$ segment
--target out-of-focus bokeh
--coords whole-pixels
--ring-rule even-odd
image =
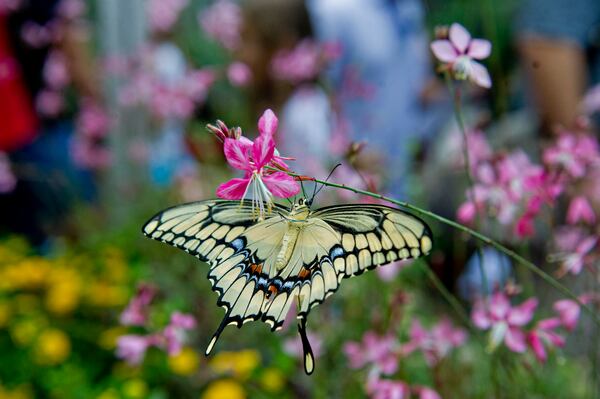
[[[598,315],[600,169],[597,122],[600,107],[600,4],[597,0],[481,0],[0,0],[0,398],[402,398],[591,398],[600,391],[599,327],[581,307],[582,302]],[[275,144],[292,171],[324,180],[339,162],[329,180],[412,203],[477,230],[527,258],[578,297],[578,304],[506,254],[430,218],[436,244],[430,256],[411,262],[396,262],[342,283],[339,291],[312,312],[307,331],[317,361],[314,375],[305,376],[293,313],[280,332],[273,333],[261,322],[226,328],[210,357],[203,353],[224,314],[206,277],[209,266],[173,248],[144,238],[140,228],[153,214],[174,204],[214,198],[217,186],[241,173],[228,166],[221,142],[211,132],[239,126],[245,138],[259,137],[258,118],[269,108],[278,116]],[[368,201],[357,194],[327,187],[316,197],[315,206]]]

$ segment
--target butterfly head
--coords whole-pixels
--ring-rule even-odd
[[[290,215],[300,219],[306,218],[310,212],[310,209],[311,201],[308,201],[306,198],[302,197],[293,203],[292,210],[291,209]]]

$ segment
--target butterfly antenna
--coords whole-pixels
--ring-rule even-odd
[[[304,198],[307,198],[305,189],[303,183],[303,182],[304,181],[300,180],[301,187]]]
[[[317,186],[315,183],[315,189],[313,193],[313,195],[310,201],[311,205],[316,196],[325,186],[325,184],[321,184],[321,186],[317,191]],[[325,180],[325,182],[327,182],[331,176],[332,176],[336,169],[342,165],[341,163],[337,163],[332,169]]]

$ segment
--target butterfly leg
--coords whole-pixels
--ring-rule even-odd
[[[306,317],[301,317],[299,320],[298,328],[303,348],[304,358],[304,367],[306,374],[310,375],[314,370],[314,358],[310,344],[306,332]]]

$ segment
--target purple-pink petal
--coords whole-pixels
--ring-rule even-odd
[[[273,159],[275,148],[275,144],[272,136],[266,134],[258,137],[254,142],[252,151],[256,169],[261,169],[266,165]]]
[[[524,332],[520,329],[515,327],[509,327],[506,332],[504,337],[504,341],[506,345],[510,350],[514,352],[521,353],[526,350],[526,343],[525,336]]]
[[[278,119],[274,113],[271,109],[267,109],[260,118],[258,122],[258,128],[261,135],[268,135],[272,136],[276,132],[278,125]]]
[[[563,326],[569,330],[573,330],[576,326],[580,315],[580,307],[578,303],[572,300],[564,299],[565,300],[560,300],[554,303],[553,308],[558,314],[560,321]]]
[[[430,45],[431,50],[437,59],[441,61],[446,63],[450,63],[455,61],[458,55],[456,50],[449,40],[434,40]]]
[[[467,55],[474,59],[478,59],[479,60],[487,58],[491,53],[492,46],[490,41],[483,39],[473,39],[470,44],[468,50]]]
[[[224,144],[224,153],[227,161],[229,165],[236,169],[247,171],[251,171],[252,167],[250,163],[249,152],[248,144],[242,141],[230,138],[226,138]]]
[[[586,198],[582,196],[577,196],[571,200],[567,213],[567,222],[570,224],[575,224],[579,222],[579,221],[583,221],[589,224],[594,224],[596,220],[596,216],[592,207]]]
[[[522,326],[530,322],[533,317],[534,312],[538,304],[538,300],[535,298],[531,298],[517,306],[513,307],[509,312],[507,316],[507,320],[510,325],[518,326]]]
[[[243,199],[245,193],[250,182],[250,178],[234,178],[225,183],[221,184],[217,189],[216,193],[219,198],[234,200],[239,200]]]
[[[528,336],[528,342],[533,351],[535,356],[539,362],[543,363],[546,361],[547,357],[546,351],[538,333],[536,331],[532,331]]]
[[[467,30],[461,25],[457,23],[453,23],[450,28],[449,33],[449,38],[452,43],[461,54],[465,53],[468,47],[471,40],[471,36]]]
[[[491,78],[488,71],[485,66],[475,61],[471,61],[471,73],[470,78],[473,82],[479,86],[487,89],[491,88],[492,84]]]
[[[264,176],[262,179],[265,184],[269,190],[275,197],[284,198],[288,198],[295,195],[299,193],[300,187],[297,181],[293,178],[284,172],[277,172]]]

